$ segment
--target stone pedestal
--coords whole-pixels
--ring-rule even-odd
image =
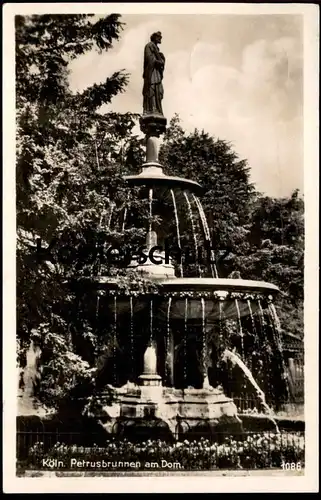
[[[158,159],[159,147],[159,137],[150,136],[146,138],[146,161],[143,166],[143,169],[146,169],[148,167],[152,167],[159,168],[159,171],[161,171],[161,167],[157,159]]]
[[[147,168],[159,169],[159,174],[163,173],[158,159],[159,147],[159,139],[160,135],[166,131],[166,126],[167,120],[163,115],[159,114],[144,114],[140,119],[140,126],[142,131],[146,136],[146,161],[143,165],[143,171]]]
[[[157,374],[140,376],[140,386],[135,385],[117,389],[119,400],[110,407],[104,407],[106,421],[103,425],[108,433],[117,433],[120,428],[124,430],[129,425],[134,429],[144,429],[150,433],[149,437],[153,437],[156,428],[162,427],[167,429],[171,436],[176,438],[190,437],[195,435],[207,437],[217,430],[226,431],[230,429],[233,432],[240,432],[243,427],[237,413],[237,409],[232,399],[225,396],[220,388],[180,390],[161,386],[161,379]]]
[[[140,397],[142,402],[147,401],[158,403],[162,397],[162,381],[161,377],[157,373],[157,359],[156,350],[151,344],[146,350],[144,354],[144,370],[143,374],[139,376],[139,383],[141,387],[141,392]]]
[[[156,114],[143,114],[140,119],[140,126],[141,130],[147,137],[147,138],[152,136],[155,137],[160,137],[161,134],[165,133],[166,129],[167,120],[163,115],[154,113]]]

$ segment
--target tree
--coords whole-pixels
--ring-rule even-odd
[[[45,15],[43,16],[16,16],[16,92],[17,114],[17,205],[18,227],[31,226],[36,228],[43,219],[38,215],[43,205],[36,196],[37,190],[41,192],[56,180],[69,174],[62,169],[66,162],[71,173],[78,168],[83,155],[81,146],[85,140],[95,140],[95,128],[103,120],[96,111],[101,104],[110,102],[112,97],[123,90],[128,80],[128,76],[122,72],[115,73],[102,84],[92,86],[81,93],[71,94],[68,83],[68,64],[70,60],[94,48],[101,51],[111,49],[113,41],[118,39],[122,26],[117,15],[112,15],[93,23],[91,15],[64,16]],[[51,214],[52,223],[58,214]]]
[[[258,198],[253,210],[251,226],[248,238],[250,245],[250,251],[235,260],[235,266],[240,272],[243,278],[252,279],[259,279],[271,282],[279,286],[282,293],[277,302],[278,311],[283,328],[288,332],[302,337],[303,333],[304,270],[304,203],[297,189],[289,197],[277,199],[265,196]]]
[[[141,159],[141,142],[130,133],[137,117],[131,114],[119,115],[112,113],[102,115],[99,111],[100,105],[110,102],[117,93],[124,91],[129,76],[121,71],[115,73],[104,82],[86,89],[81,93],[72,94],[68,82],[68,65],[70,60],[93,49],[101,51],[111,49],[123,26],[116,13],[96,21],[91,15],[71,15],[17,16],[16,20],[17,172],[17,320],[18,362],[23,366],[26,361],[26,352],[32,339],[42,352],[42,360],[45,364],[38,390],[38,397],[50,405],[55,405],[79,382],[92,378],[91,352],[98,347],[93,329],[81,310],[75,308],[75,294],[66,284],[71,276],[103,272],[94,250],[103,231],[110,242],[119,241],[121,230],[110,231],[110,216],[117,218],[128,195],[121,176]],[[78,338],[87,339],[82,344]]]

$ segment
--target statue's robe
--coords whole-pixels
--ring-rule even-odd
[[[145,46],[144,57],[144,69],[143,76],[144,80],[143,93],[143,108],[144,114],[152,114],[157,113],[163,115],[162,106],[162,101],[164,93],[162,82],[165,62],[165,57],[159,50],[157,46],[154,42],[150,42]]]

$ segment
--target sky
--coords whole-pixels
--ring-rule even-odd
[[[75,59],[70,66],[70,84],[73,91],[81,91],[88,86],[103,81],[114,72],[122,69],[131,75],[125,92],[116,96],[108,106],[104,106],[103,111],[142,113],[142,72],[144,47],[153,31],[162,31],[163,39],[160,48],[166,58],[163,84],[164,88],[163,110],[168,122],[175,113],[179,114],[183,128],[190,133],[196,128],[202,129],[215,137],[229,141],[241,159],[247,159],[251,170],[251,180],[259,191],[270,196],[288,196],[296,188],[303,192],[303,21],[301,15],[230,15],[226,14],[206,15],[171,14],[165,15],[121,15],[121,21],[125,23],[120,39],[110,51],[100,54],[94,51]]]

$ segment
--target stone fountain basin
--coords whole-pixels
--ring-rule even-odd
[[[224,298],[231,292],[237,292],[250,294],[254,292],[259,292],[265,295],[274,295],[280,292],[279,288],[275,285],[265,282],[250,280],[222,278],[175,278],[173,279],[167,279],[162,281],[163,288],[167,291],[178,291],[182,290],[201,291],[215,291],[220,292],[221,297]]]
[[[222,298],[225,298],[230,292],[237,292],[249,294],[258,292],[265,295],[273,295],[280,293],[280,289],[275,285],[267,282],[241,279],[219,278],[192,278],[188,277],[186,278],[157,279],[157,282],[161,284],[164,291],[196,291],[215,291],[220,292]],[[113,289],[118,289],[118,279],[107,276],[96,276],[94,277],[83,277],[79,279],[82,281],[86,281],[100,288]]]
[[[181,278],[161,279],[157,278],[157,282],[161,284],[160,292],[157,296],[158,306],[158,314],[154,308],[154,314],[167,318],[169,299],[171,299],[170,308],[170,319],[184,319],[185,315],[190,319],[200,319],[204,314],[207,322],[218,320],[221,316],[225,319],[234,319],[240,317],[248,316],[257,312],[260,308],[259,300],[263,301],[268,297],[272,298],[281,291],[278,287],[270,283],[250,280],[211,278]],[[133,313],[146,309],[148,313],[150,306],[150,297],[140,294],[134,291],[124,295],[118,284],[117,279],[101,276],[89,278],[91,287],[95,289],[105,290],[108,296],[109,291],[117,295],[117,311],[127,313],[130,308],[130,297],[133,297]]]
[[[141,386],[127,387],[125,386],[117,390],[120,399],[111,406],[103,406],[102,413],[107,419],[104,424],[106,432],[114,432],[118,430],[117,421],[121,425],[128,425],[146,427],[161,423],[168,427],[173,437],[177,434],[179,427],[182,435],[194,430],[200,431],[200,426],[205,426],[205,435],[209,432],[209,428],[216,428],[218,424],[224,424],[228,427],[237,425],[239,427],[241,422],[237,415],[237,409],[232,399],[227,397],[220,388],[198,389],[193,388],[182,390],[158,386],[145,387]]]
[[[202,314],[206,318],[207,322],[220,319],[221,316],[227,319],[233,319],[251,315],[260,309],[259,299],[273,298],[273,296],[280,292],[278,287],[270,283],[249,280],[235,279],[203,278],[177,278],[162,281],[162,288],[165,296],[172,297],[171,310],[171,318],[182,318],[187,314],[188,318],[193,319],[202,318]]]

